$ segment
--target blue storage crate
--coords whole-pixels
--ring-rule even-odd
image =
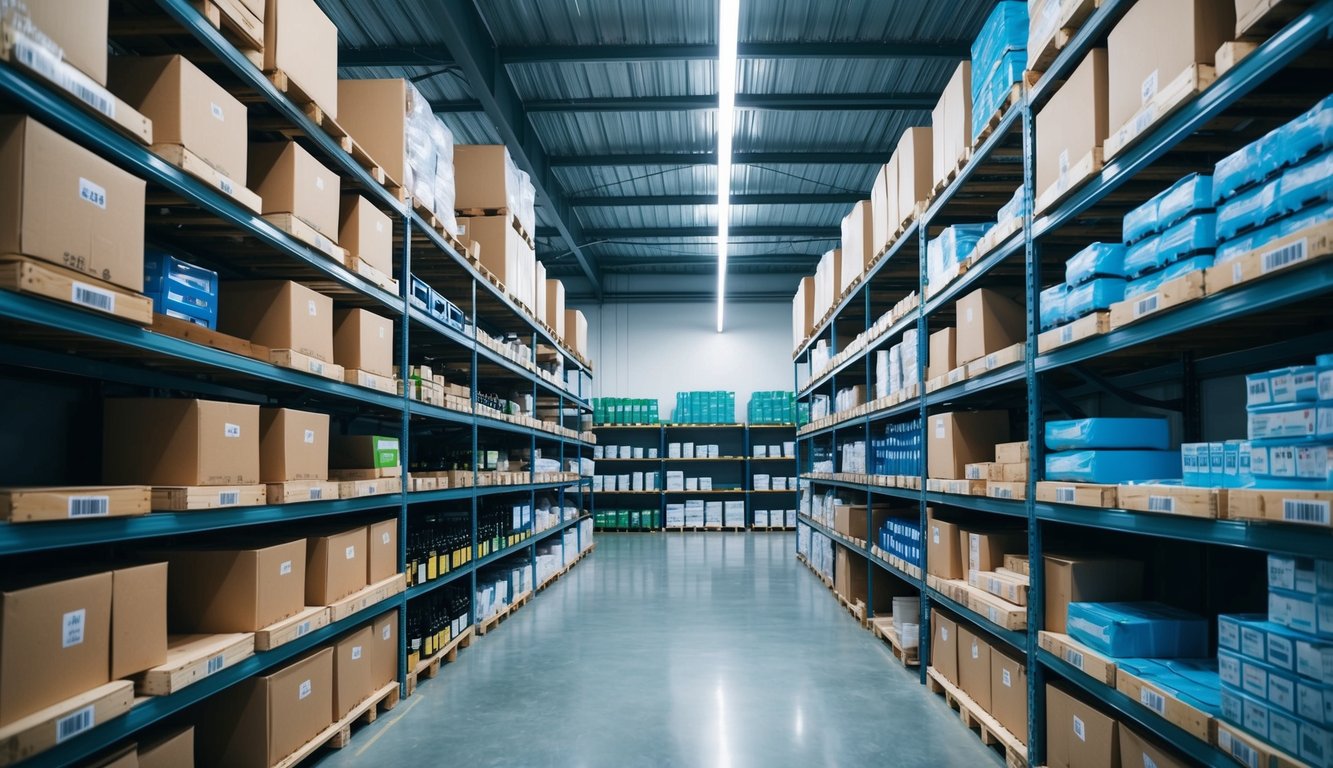
[[[1211,213],[1200,213],[1188,217],[1167,229],[1160,237],[1156,254],[1157,268],[1162,268],[1181,259],[1186,256],[1203,253],[1212,253],[1216,246],[1216,215]]]
[[[1043,290],[1039,297],[1039,320],[1043,330],[1051,328],[1064,323],[1067,316],[1065,300],[1069,289],[1065,284],[1061,283]]]
[[[1214,257],[1210,255],[1201,255],[1175,262],[1158,271],[1149,273],[1127,283],[1125,293],[1125,299],[1129,300],[1157,290],[1164,284],[1193,272],[1203,270],[1212,266],[1214,262]]]
[[[1159,247],[1160,235],[1152,235],[1128,247],[1123,258],[1124,271],[1128,277],[1137,277],[1153,271],[1158,268],[1157,251]]]
[[[1071,321],[1096,311],[1109,309],[1112,304],[1123,300],[1126,282],[1119,278],[1101,278],[1070,288],[1064,299],[1064,316]]]
[[[1280,178],[1270,180],[1259,186],[1240,194],[1219,206],[1216,216],[1216,236],[1218,240],[1227,240],[1244,231],[1257,228],[1275,218],[1279,212],[1277,194]]]
[[[1095,448],[1125,448],[1163,450],[1170,446],[1169,424],[1165,419],[1147,418],[1120,418],[1099,417],[1079,419],[1047,421],[1045,427],[1045,444],[1047,449],[1056,451]]]
[[[1108,484],[1114,484],[1179,478],[1181,472],[1180,455],[1177,451],[1095,449],[1047,453],[1044,480]]]
[[[1307,207],[1329,202],[1333,188],[1333,150],[1322,154],[1296,167],[1285,170],[1278,181],[1276,206],[1279,214],[1293,213]]]
[[[1126,249],[1123,244],[1095,242],[1089,245],[1069,259],[1066,263],[1065,279],[1068,286],[1075,286],[1099,277],[1118,277],[1122,278],[1126,276],[1124,264]]]
[[[1072,602],[1068,604],[1067,629],[1070,636],[1102,654],[1125,659],[1193,659],[1208,656],[1208,620],[1199,615],[1154,602]]]
[[[165,284],[175,284],[192,290],[197,293],[214,297],[218,296],[218,276],[216,272],[182,260],[166,252],[152,248],[146,248],[144,254],[144,291],[159,291]]]

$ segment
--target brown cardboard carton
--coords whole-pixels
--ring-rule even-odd
[[[890,221],[895,228],[911,215],[917,203],[930,199],[933,189],[932,132],[930,127],[910,127],[905,129],[899,140],[895,153],[898,180],[896,221]]]
[[[262,214],[292,214],[331,240],[338,238],[340,185],[339,177],[313,157],[309,152],[293,141],[254,143],[249,147],[248,172],[252,188],[262,199]]]
[[[397,610],[374,620],[372,643],[373,651],[372,676],[373,690],[397,679],[399,663],[399,654],[398,633],[399,615]]]
[[[334,437],[330,442],[330,464],[334,469],[401,469],[399,458],[399,441],[398,437],[371,435],[343,435]],[[393,474],[380,474],[384,477],[397,476]]]
[[[104,87],[107,83],[107,51],[109,6],[107,0],[35,0],[26,3],[28,16],[37,28],[61,49],[64,60]]]
[[[1196,63],[1212,65],[1217,47],[1232,38],[1235,24],[1235,8],[1232,0],[1140,0],[1129,9],[1108,35],[1108,117],[1110,129],[1115,131],[1132,119],[1135,114],[1188,67]]]
[[[196,722],[197,757],[200,765],[227,768],[234,766],[272,766],[297,750],[333,722],[333,649],[325,647],[273,673],[248,679],[203,701]]]
[[[373,685],[373,626],[367,625],[338,641],[334,648],[334,692],[333,715],[335,720],[344,717],[358,704],[370,696],[377,689]]]
[[[304,539],[247,549],[225,548],[178,550],[161,553],[169,562],[168,576],[169,626],[176,633],[216,633],[255,632],[299,612],[304,608],[306,548]]]
[[[897,167],[890,162],[882,165],[875,178],[871,191],[871,218],[872,222],[871,251],[868,258],[873,259],[888,246],[897,225],[889,222],[897,208]]]
[[[259,483],[259,407],[254,405],[205,400],[118,398],[104,401],[103,481],[112,484],[135,483],[158,486],[239,485]]]
[[[480,259],[482,264],[507,286],[514,286],[522,277],[522,266],[520,262],[527,245],[512,225],[508,216],[482,216],[466,218],[467,236],[472,242],[480,244]]]
[[[1119,743],[1117,735],[1118,722],[1049,683],[1046,688],[1047,744],[1047,765],[1051,768],[1120,768]]]
[[[1143,567],[1141,562],[1119,559],[1046,555],[1044,559],[1045,595],[1045,630],[1066,634],[1068,604],[1072,602],[1134,600],[1142,598]]]
[[[86,768],[139,768],[137,745],[129,744],[119,748],[113,753],[86,764]]]
[[[1024,328],[1026,320],[1023,306],[992,290],[983,288],[973,291],[956,302],[956,358],[959,365],[973,361],[1022,341],[1025,336]]]
[[[943,479],[965,479],[965,464],[990,461],[993,457],[994,444],[1008,440],[1009,419],[1006,411],[982,411],[978,412],[956,412],[937,414],[928,417],[928,461],[929,477]]]
[[[959,685],[983,710],[990,712],[992,708],[991,695],[991,660],[992,650],[989,644],[980,633],[959,624],[957,645]]]
[[[0,116],[0,253],[31,256],[137,292],[143,289],[143,259],[145,183],[28,117]]]
[[[305,601],[310,605],[328,605],[367,586],[368,565],[367,540],[367,528],[361,527],[326,535],[307,538]]]
[[[404,79],[342,79],[337,81],[338,100],[342,109],[338,122],[384,170],[389,178],[401,185],[407,184],[407,147],[406,118],[411,109],[410,100],[417,97],[415,92]]]
[[[577,309],[567,309],[565,322],[566,326],[566,336],[564,340],[566,344],[585,357],[588,357],[588,326],[587,321],[582,311]]]
[[[1008,730],[1022,742],[1026,743],[1028,736],[1027,683],[1026,668],[1023,663],[1010,657],[1000,650],[999,646],[993,646],[991,656],[991,714]]]
[[[28,579],[12,581],[0,594],[0,726],[9,724],[25,716],[106,683],[111,679],[109,675],[112,578],[110,573],[100,573],[55,582],[37,583]]]
[[[834,529],[838,532],[853,538],[866,539],[866,505],[840,505],[835,506]]]
[[[538,260],[535,265],[534,294],[534,317],[543,322],[548,313],[547,301],[548,295],[546,291],[547,273],[546,266]]]
[[[868,563],[864,558],[842,546],[835,546],[835,563],[834,572],[835,588],[838,594],[853,604],[859,601],[867,601],[867,595]]]
[[[347,369],[363,370],[380,376],[391,377],[393,373],[395,351],[393,321],[363,309],[337,310],[333,316],[333,362]]]
[[[505,145],[456,145],[454,151],[454,161],[456,190],[455,205],[459,210],[471,208],[492,210],[509,209],[509,214],[516,214],[509,197],[516,191],[509,189],[509,181],[506,166],[509,156]]]
[[[943,579],[960,579],[966,576],[959,548],[960,538],[960,529],[954,523],[939,519],[932,512],[928,515],[927,536],[928,573]]]
[[[112,581],[111,624],[111,679],[120,679],[167,662],[167,563],[159,562],[117,569],[111,572]]]
[[[300,91],[331,117],[338,118],[338,82],[337,75],[338,51],[337,28],[312,0],[267,0],[264,22],[264,67],[266,71],[281,70]],[[297,95],[287,92],[296,101],[305,101]]]
[[[277,483],[308,480],[328,480],[329,415],[283,408],[262,408],[260,415],[260,480],[265,483]]]
[[[931,616],[932,630],[931,653],[931,665],[947,680],[955,685],[959,683],[958,625],[955,621],[932,609]]]
[[[1127,724],[1122,722],[1118,726],[1119,738],[1119,750],[1122,766],[1153,766],[1157,768],[1187,768],[1189,763],[1177,757],[1153,740],[1141,735]]]
[[[566,316],[566,297],[564,284],[560,279],[548,278],[545,282],[544,290],[546,294],[546,313],[543,319],[554,331],[557,339],[563,339],[566,332],[565,320]]]
[[[374,584],[394,576],[398,572],[397,534],[398,530],[398,521],[396,517],[372,524],[368,527],[367,584]]]
[[[1107,55],[1105,49],[1094,47],[1036,116],[1037,163],[1035,185],[1038,197],[1058,183],[1066,185],[1076,180],[1066,177],[1070,169],[1095,148],[1101,146],[1108,134],[1107,105]]]
[[[247,175],[248,114],[245,106],[182,55],[150,57],[118,56],[111,60],[109,85],[113,92],[152,121],[154,143],[182,145],[237,184],[245,187]]]
[[[958,365],[955,356],[956,338],[955,329],[949,326],[929,335],[929,355],[926,379],[929,380],[945,376]]]
[[[974,530],[960,530],[960,546],[968,570],[993,571],[1003,566],[1005,555],[1021,554],[1027,551],[1027,538],[1025,531],[990,531]]]
[[[816,319],[815,314],[815,286],[813,277],[803,277],[798,285],[797,291],[793,299],[793,350],[810,334]]]
[[[386,275],[393,275],[393,234],[392,219],[361,195],[344,195],[341,199],[340,221],[338,229],[338,244],[348,251],[349,255],[357,257],[370,266]]]
[[[933,177],[936,182],[943,180],[957,165],[964,153],[971,145],[971,65],[969,60],[963,60],[952,75],[932,113],[932,155]]]
[[[838,281],[840,294],[864,273],[874,255],[873,232],[873,222],[870,201],[860,201],[853,205],[852,210],[842,220],[841,228],[842,258]]]
[[[194,764],[194,726],[186,726],[146,742],[141,741],[138,747],[138,763],[140,768],[191,768]]]
[[[221,283],[218,326],[220,331],[275,349],[290,349],[325,362],[333,362],[333,303],[331,298],[292,281],[246,281]]]

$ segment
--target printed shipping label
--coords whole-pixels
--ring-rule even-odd
[[[235,490],[219,491],[219,506],[231,506],[239,504],[239,491]]]
[[[1265,274],[1301,261],[1305,261],[1308,250],[1306,237],[1276,249],[1265,252],[1260,256],[1261,266],[1261,272]]]
[[[293,563],[290,561],[284,561],[280,564],[279,571],[279,576],[285,576],[291,574],[293,569]]]
[[[78,194],[80,198],[104,210],[107,208],[107,198],[105,189],[99,185],[85,178],[80,177]]]
[[[228,423],[224,423],[224,438],[239,438],[241,434],[241,429],[238,424]]]
[[[211,675],[223,669],[225,664],[225,657],[222,653],[209,659],[208,660],[206,666],[206,675]]]
[[[354,545],[345,547],[345,558],[349,560],[355,559],[356,555],[356,547]]]
[[[210,110],[211,114],[216,120],[225,122],[225,114],[221,106],[214,102],[210,103]]]
[[[62,617],[62,648],[67,648],[84,643],[86,620],[86,609],[80,609],[65,613]]]
[[[353,661],[360,660],[362,656],[362,646],[353,646],[351,653],[351,658]]]
[[[1144,79],[1141,85],[1141,103],[1146,106],[1156,95],[1158,91],[1158,71],[1156,69]]]
[[[315,441],[315,431],[307,429],[308,430],[304,430],[304,442],[307,444],[313,444]]]
[[[305,680],[300,684],[298,692],[299,699],[303,700],[309,696],[312,692],[312,684],[311,680]]]
[[[1085,725],[1081,718],[1075,715],[1076,716],[1072,716],[1073,727],[1073,731],[1076,737],[1081,741],[1086,741]]]

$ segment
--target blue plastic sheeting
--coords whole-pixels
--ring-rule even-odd
[[[974,84],[990,75],[994,66],[1004,54],[1015,51],[1026,52],[1029,22],[1027,4],[1019,0],[1005,0],[998,3],[986,20],[971,47],[971,53]]]
[[[1125,280],[1117,278],[1100,278],[1069,289],[1064,301],[1065,317],[1070,320],[1077,319],[1095,311],[1109,309],[1111,304],[1123,300],[1126,284]]]
[[[1075,286],[1099,277],[1118,277],[1122,278],[1126,276],[1124,264],[1126,249],[1122,244],[1096,242],[1089,245],[1069,259],[1066,263],[1065,279],[1068,286]]]
[[[1047,449],[1057,451],[1096,448],[1123,448],[1165,450],[1170,446],[1169,424],[1165,419],[1096,417],[1080,419],[1047,421],[1045,427],[1045,444]]]
[[[997,211],[996,223],[1001,224],[1013,219],[1022,217],[1024,213],[1025,195],[1025,187],[1019,186],[1011,197],[1008,202]]]
[[[1293,166],[1310,155],[1333,147],[1333,95],[1329,95],[1311,109],[1270,134],[1275,139],[1263,145],[1269,154],[1268,163],[1276,167]]]
[[[1194,658],[1145,658],[1117,659],[1117,666],[1135,677],[1148,682],[1174,697],[1202,711],[1213,714],[1219,713],[1221,705],[1220,683],[1217,659],[1207,655]]]
[[[1131,245],[1160,230],[1157,224],[1159,199],[1154,197],[1126,213],[1122,222],[1122,234],[1124,242]]]
[[[1211,213],[1201,213],[1189,217],[1175,224],[1160,236],[1156,253],[1157,269],[1173,263],[1190,254],[1212,253],[1216,246],[1216,215]]]
[[[1213,265],[1213,255],[1201,255],[1174,263],[1158,271],[1150,273],[1128,283],[1126,287],[1125,296],[1126,300],[1157,290],[1161,285],[1193,272],[1205,269]]]
[[[1322,154],[1296,167],[1287,169],[1278,181],[1276,206],[1279,214],[1286,214],[1298,211],[1311,205],[1327,203],[1333,190],[1333,150]]]
[[[1015,83],[1021,82],[1026,65],[1026,53],[1022,50],[1005,53],[993,67],[989,76],[983,81],[978,82],[975,65],[973,71],[972,137],[976,140],[989,121],[998,111]]]
[[[1160,236],[1153,235],[1128,247],[1124,255],[1123,264],[1126,275],[1130,277],[1136,277],[1150,272],[1158,268],[1157,250],[1159,246]]]
[[[947,227],[935,238],[927,242],[928,275],[937,274],[954,265],[961,264],[975,248],[977,241],[994,225],[986,224],[960,224]]]
[[[1271,134],[1239,149],[1215,164],[1213,176],[1213,200],[1215,205],[1232,198],[1239,192],[1267,178],[1278,169],[1265,164],[1265,155],[1264,144],[1270,140]]]
[[[1125,243],[1132,244],[1147,236],[1164,230],[1192,214],[1213,208],[1211,176],[1202,174],[1190,174],[1138,207],[1127,213],[1123,220],[1122,229]]]
[[[1061,283],[1041,291],[1039,299],[1039,320],[1043,330],[1051,328],[1064,322],[1067,318],[1065,301],[1068,291],[1067,285]]]
[[[1068,607],[1067,629],[1070,636],[1101,653],[1118,658],[1139,659],[1193,659],[1208,656],[1208,621],[1199,615],[1154,602],[1071,602]]]
[[[1276,239],[1288,236],[1308,227],[1316,226],[1333,219],[1333,203],[1312,207],[1267,225],[1262,228],[1220,243],[1215,255],[1219,264],[1253,251]]]
[[[1218,208],[1216,234],[1218,240],[1226,240],[1245,230],[1257,228],[1277,216],[1279,209],[1277,203],[1277,196],[1280,179],[1273,179],[1228,201]]]
[[[1110,484],[1179,478],[1181,473],[1180,453],[1176,451],[1154,451],[1102,449],[1058,452],[1046,454],[1045,480]]]

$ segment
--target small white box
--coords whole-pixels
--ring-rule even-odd
[[[631,446],[619,446],[619,458],[624,459],[628,459],[632,457],[633,450]]]
[[[593,459],[600,459],[604,458],[604,447],[599,445],[593,447]]]
[[[689,491],[699,491],[699,478],[686,478],[684,490]]]
[[[768,454],[767,449],[768,447],[764,445],[755,445],[753,448],[753,453],[754,457],[761,458],[765,458]]]
[[[762,491],[770,490],[770,475],[766,474],[755,474],[753,477],[753,490]]]
[[[668,443],[668,458],[681,458],[681,451],[682,447],[680,443]]]
[[[681,449],[681,458],[696,458],[694,442],[683,442]]]
[[[668,504],[666,507],[665,522],[665,526],[669,528],[678,528],[684,526],[685,514],[685,504]]]
[[[699,481],[699,491],[713,491],[713,477],[702,477],[698,479]]]
[[[715,444],[711,444],[707,446],[707,458],[718,458],[720,455],[720,449],[719,445]]]
[[[654,459],[658,458],[658,448],[649,448],[647,458]]]
[[[641,459],[645,457],[645,449],[642,447],[634,447],[632,451],[632,457],[636,459]]]
[[[796,527],[796,509],[789,509],[785,511],[785,527],[792,528]]]
[[[722,525],[722,519],[723,503],[719,501],[709,501],[705,503],[705,525]]]
[[[770,455],[776,456],[780,454],[781,449],[781,445],[769,445],[768,448]]]
[[[600,475],[594,475],[592,479],[592,487],[594,492],[599,492],[605,490],[604,477]]]
[[[649,491],[654,491],[658,490],[658,478],[659,476],[657,472],[647,472],[645,475],[645,486],[644,490]]]
[[[637,491],[641,491],[645,490],[644,473],[642,472],[634,472],[632,476],[632,490]]]
[[[723,524],[727,527],[745,527],[745,505],[743,501],[725,501],[723,511]]]
[[[628,473],[618,475],[617,485],[618,489],[624,491],[631,490],[631,475]]]
[[[701,500],[687,500],[684,506],[684,525],[688,527],[698,527],[704,525],[704,502]]]
[[[793,441],[783,442],[783,457],[794,457],[795,453],[795,442]]]
[[[675,470],[668,470],[666,476],[666,491],[681,491],[685,490],[684,479],[684,475],[683,471]]]
[[[754,520],[753,525],[759,527],[769,527],[769,510],[754,510]]]
[[[777,491],[787,490],[787,478],[783,477],[774,477],[770,479],[770,489]]]

